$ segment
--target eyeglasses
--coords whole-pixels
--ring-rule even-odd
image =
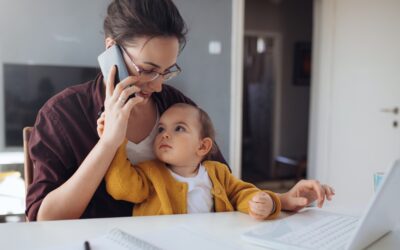
[[[161,76],[165,82],[177,76],[182,71],[180,67],[176,64],[174,65],[172,70],[170,69],[163,73],[160,73],[153,70],[146,70],[136,65],[130,55],[128,54],[123,46],[120,46],[120,47],[125,55],[126,54],[129,59],[131,63],[134,67],[141,79],[145,81],[153,81],[157,79],[157,78]]]

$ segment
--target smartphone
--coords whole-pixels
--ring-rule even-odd
[[[129,74],[124,60],[122,55],[122,51],[120,47],[117,45],[113,45],[101,54],[98,56],[98,60],[102,74],[104,79],[108,79],[109,71],[114,64],[117,68],[117,73],[115,77],[114,82],[115,85],[119,83],[122,80],[129,76]],[[100,117],[102,112],[104,111],[104,107],[103,105],[98,113],[98,117]],[[135,97],[134,93],[128,97],[127,102],[130,98]]]
[[[121,48],[117,45],[113,45],[98,56],[98,60],[104,79],[107,80],[108,78],[109,72],[112,66],[116,65],[117,69],[117,73],[115,79],[115,85],[119,83],[122,80],[129,76],[129,74],[124,60],[122,54]]]

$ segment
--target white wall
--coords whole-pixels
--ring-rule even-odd
[[[193,100],[209,114],[212,120],[216,130],[216,140],[226,160],[229,161],[229,156],[230,140],[229,136],[230,126],[230,80],[231,44],[231,30],[232,0],[174,0],[183,17],[187,23],[189,29],[187,45],[179,57],[178,62],[183,71],[178,78],[171,81],[171,85],[175,86]],[[210,41],[219,41],[221,44],[221,54],[210,54],[208,50],[208,45]]]
[[[400,115],[391,113],[383,113],[380,109],[400,106],[400,79],[399,75],[400,41],[400,2],[396,0],[316,0],[315,64],[312,91],[312,109],[310,143],[310,176],[333,185],[336,190],[335,204],[351,206],[365,205],[373,194],[373,172],[384,171],[400,156],[400,129],[393,126],[393,122],[399,120]]]
[[[34,1],[26,0],[19,0],[13,1],[1,0],[0,17],[0,58],[2,62],[30,63],[35,64],[50,64],[97,66],[97,56],[104,48],[102,25],[108,0],[63,1],[59,0],[38,0]]]

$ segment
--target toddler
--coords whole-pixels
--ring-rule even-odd
[[[179,103],[172,106],[163,113],[159,121],[158,128],[153,147],[157,159],[140,163],[133,166],[126,155],[126,141],[120,146],[105,176],[107,191],[114,199],[128,201],[134,203],[133,215],[157,215],[232,211],[236,210],[248,214],[257,219],[271,219],[277,217],[281,209],[280,199],[276,194],[270,191],[261,191],[253,185],[240,180],[233,176],[226,165],[219,162],[205,160],[214,149],[214,129],[211,121],[206,112],[199,108],[188,104]],[[101,137],[104,126],[104,116],[98,120],[98,132]]]

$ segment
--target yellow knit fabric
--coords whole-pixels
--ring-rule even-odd
[[[152,215],[183,214],[187,213],[187,198],[188,184],[176,181],[170,173],[164,163],[157,160],[143,162],[133,166],[127,158],[126,151],[126,143],[123,143],[116,154],[105,177],[107,190],[112,197],[117,200],[123,200],[136,203],[133,210],[133,215],[137,216]],[[216,212],[237,211],[245,213],[249,212],[248,203],[255,194],[260,190],[253,185],[238,179],[232,175],[226,165],[215,161],[206,161],[202,163],[207,172],[212,183],[212,193],[214,200],[214,207]],[[264,190],[271,196],[275,203],[275,212],[267,218],[272,219],[277,217],[281,210],[281,203],[279,198],[274,192]]]

